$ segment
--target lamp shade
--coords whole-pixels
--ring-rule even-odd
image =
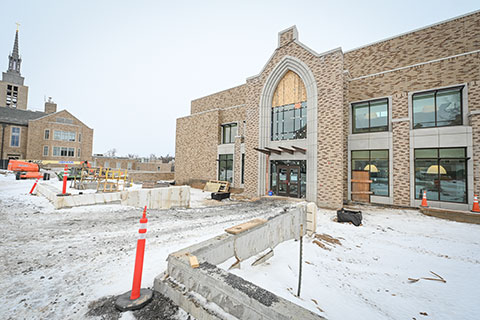
[[[447,174],[447,173],[444,167],[440,165],[431,165],[427,170],[427,174]]]
[[[365,171],[369,171],[373,173],[375,173],[379,172],[378,168],[374,165],[373,164],[371,165],[369,164],[365,166],[364,169]]]

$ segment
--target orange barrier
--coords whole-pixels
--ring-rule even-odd
[[[145,238],[147,230],[147,224],[148,220],[146,217],[146,211],[147,207],[145,205],[142,218],[140,220],[139,238],[137,241],[137,246],[136,257],[133,282],[130,300],[134,300],[139,298],[140,296],[141,281],[142,277],[143,265],[146,239]]]
[[[426,191],[424,191],[423,196],[422,202],[421,205],[423,207],[428,207],[427,200]]]
[[[473,206],[471,211],[474,212],[479,212],[480,214],[480,208],[477,195],[474,195]]]
[[[64,169],[63,182],[62,194],[64,195],[66,194],[66,190],[68,175],[68,165],[65,165]]]
[[[37,178],[29,193],[30,194],[32,194],[39,180],[39,178]]]

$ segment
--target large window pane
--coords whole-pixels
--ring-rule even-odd
[[[425,160],[421,159],[415,161],[415,195],[416,199],[421,199],[423,196],[423,191],[427,191],[427,200],[439,200],[438,192],[439,188],[438,170],[435,169],[437,165],[437,160]]]
[[[437,92],[436,98],[437,114],[437,126],[460,125],[462,124],[461,113],[461,94],[459,89],[454,90]]]
[[[419,94],[413,96],[413,117],[414,123],[413,128],[435,127],[435,108],[434,93],[428,93],[426,94]]]
[[[379,100],[381,101],[370,102],[370,123],[371,131],[382,131],[388,128],[388,104],[387,100]]]
[[[369,167],[370,171],[370,180],[372,180],[371,186],[371,190],[374,195],[384,196],[388,196],[389,192],[389,163],[388,159],[384,160],[380,159],[375,159],[371,158],[370,165]]]
[[[223,181],[227,181],[231,183],[233,182],[233,155],[231,154],[222,154],[224,155],[219,155],[219,171],[218,169],[219,176],[219,180]]]
[[[466,160],[458,160],[440,160],[440,200],[443,201],[466,203]]]
[[[300,103],[274,107],[272,108],[271,133],[271,141],[298,139],[306,139],[306,124],[307,118],[306,101]]]
[[[438,158],[438,149],[416,149],[415,152],[415,158],[425,158],[427,159]]]
[[[439,157],[442,158],[465,158],[465,148],[449,148],[447,149],[440,149],[439,152]]]
[[[366,104],[362,104],[354,105],[353,108],[353,126],[354,130],[353,131],[354,133],[367,132],[369,131],[369,108],[368,103]]]
[[[465,148],[442,148],[440,149],[419,149],[415,150],[415,199],[421,199],[423,190],[427,190],[427,199],[461,203],[467,203],[467,176],[466,167]]]

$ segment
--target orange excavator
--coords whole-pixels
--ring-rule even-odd
[[[13,159],[9,161],[7,169],[15,172],[16,180],[25,179],[39,179],[43,178],[44,180],[48,180],[47,174],[49,177],[48,172],[44,174],[40,172],[40,168],[39,164],[32,162],[27,162]]]

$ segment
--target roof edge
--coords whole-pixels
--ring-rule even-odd
[[[384,42],[403,36],[436,26],[443,24],[475,14],[480,13],[480,9],[468,13],[451,18],[425,26],[418,28],[386,38],[377,41],[364,45],[351,49],[344,51],[344,54],[365,48],[371,46]]]

